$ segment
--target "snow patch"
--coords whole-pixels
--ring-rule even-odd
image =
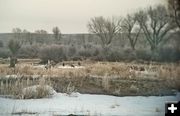
[[[5,115],[7,116],[12,114],[12,112],[15,113],[26,111],[26,114],[31,113],[36,113],[40,116],[59,115],[67,115],[71,114],[78,115],[106,115],[104,116],[111,115],[133,116],[163,116],[165,112],[165,103],[168,101],[176,101],[180,99],[180,93],[179,93],[175,96],[154,96],[144,97],[140,96],[132,97],[119,97],[104,95],[79,94],[79,92],[77,97],[70,97],[65,94],[59,93],[58,93],[51,98],[35,99],[31,99],[21,100],[4,98],[0,98],[0,115]]]

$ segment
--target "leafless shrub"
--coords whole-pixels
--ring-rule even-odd
[[[0,58],[8,58],[10,55],[10,51],[4,48],[0,48]]]
[[[70,81],[66,89],[66,93],[69,95],[70,95],[74,92],[76,92],[75,88],[76,87],[72,85]]]
[[[74,57],[76,54],[77,50],[75,46],[74,45],[70,45],[72,46],[68,47],[68,56],[70,57]]]
[[[47,46],[44,46],[40,48],[39,57],[41,59],[45,62],[49,61],[47,60],[52,60],[56,62],[63,61],[61,60],[66,60],[66,55],[64,47],[59,45],[51,45]]]
[[[180,58],[180,50],[177,49],[173,47],[162,47],[158,49],[158,61],[162,61],[169,62],[178,61]]]
[[[137,49],[136,54],[137,59],[145,60],[149,60],[147,61],[151,60],[151,52],[147,50],[138,50]]]
[[[91,50],[84,49],[80,49],[82,50],[79,50],[79,55],[82,57],[87,57],[85,58],[89,57],[92,57],[92,53],[93,54]]]
[[[19,51],[18,53],[18,57],[21,58],[37,58],[38,57],[39,47],[38,45],[24,45],[26,46],[22,46]]]

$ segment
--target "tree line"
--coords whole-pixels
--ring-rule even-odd
[[[138,38],[142,33],[145,37],[146,42],[147,41],[150,46],[151,50],[155,57],[158,47],[162,45],[166,42],[171,38],[171,35],[180,30],[180,9],[179,0],[168,0],[168,9],[164,6],[163,5],[159,5],[155,7],[149,7],[145,9],[138,10],[137,12],[131,14],[127,14],[127,16],[125,17],[116,17],[106,18],[102,16],[94,17],[90,19],[87,25],[88,31],[93,34],[97,36],[100,39],[101,43],[101,47],[102,47],[104,51],[110,49],[113,39],[117,38],[121,38],[121,35],[124,34],[129,41],[132,51],[135,51]],[[26,30],[22,30],[19,28],[15,28],[11,31],[13,32],[14,39],[10,40],[8,44],[9,50],[10,50],[12,54],[10,58],[10,65],[11,67],[15,67],[16,59],[17,59],[16,55],[24,42],[28,43],[32,45],[34,41],[33,36],[36,36],[37,39],[38,37],[40,42],[43,41],[43,38],[47,37],[48,32],[44,30],[37,30],[33,33],[30,32]],[[57,26],[52,29],[54,39],[55,39],[58,44],[62,36],[60,29]]]
[[[169,13],[168,9],[165,8],[165,6],[160,5],[156,7],[150,7],[146,9],[139,10],[139,11],[132,14],[127,14],[127,16],[122,18],[114,18],[116,17],[109,18],[105,18],[101,16],[92,18],[91,19],[88,23],[87,28],[88,26],[89,32],[90,32],[97,35],[101,40],[102,45],[103,47],[108,46],[110,45],[113,39],[114,38],[118,35],[124,33],[129,40],[132,49],[135,50],[135,46],[137,42],[138,36],[139,38],[140,33],[143,33],[150,46],[152,51],[155,52],[160,44],[162,44],[168,40],[169,38],[170,40],[171,33],[175,32],[175,31],[180,29],[179,26],[180,15],[175,12],[179,12],[180,11],[175,11],[179,8],[173,9],[169,9],[171,10],[175,10],[174,16],[171,16],[174,14]],[[171,4],[169,6],[173,5],[176,5],[171,3]],[[175,1],[177,0],[172,0]]]
[[[33,33],[30,32],[26,30],[27,29],[22,30],[19,28],[13,28],[12,31],[13,35],[13,39],[11,39],[8,43],[8,47],[11,52],[12,55],[10,57],[10,67],[15,67],[15,65],[17,62],[17,53],[21,47],[24,43],[29,43],[31,46],[35,40],[35,39],[33,38],[39,38],[37,39],[36,39],[36,43],[37,42],[43,43],[44,40],[43,39],[47,37],[48,33],[46,30],[37,30]],[[54,38],[57,41],[59,41],[61,37],[61,32],[59,28],[58,27],[54,27],[52,30]]]

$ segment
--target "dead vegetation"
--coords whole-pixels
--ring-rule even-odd
[[[74,67],[70,68],[57,68],[62,65],[62,63],[58,64],[54,67],[47,69],[42,65],[33,64],[28,61],[28,63],[22,62],[24,63],[18,63],[15,69],[8,67],[8,64],[0,64],[0,72],[1,80],[0,78],[1,86],[1,94],[13,93],[14,95],[18,95],[20,89],[37,84],[39,84],[39,79],[43,78],[47,81],[49,86],[50,85],[58,92],[62,92],[71,93],[74,91],[85,93],[91,93],[108,94],[121,96],[126,95],[157,95],[166,94],[166,91],[170,91],[174,89],[176,90],[180,90],[180,67],[178,64],[172,63],[163,64],[159,63],[153,63],[147,64],[139,63],[133,62],[135,63],[113,62],[102,62],[86,61],[82,61],[81,64],[84,68],[78,68]],[[78,62],[64,62],[64,64],[70,65],[72,64],[78,67]],[[2,91],[7,90],[9,91]]]

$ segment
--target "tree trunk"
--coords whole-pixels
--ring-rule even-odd
[[[157,52],[157,45],[155,44],[151,44],[151,51],[153,52]]]
[[[15,66],[17,62],[17,58],[15,57],[10,57],[10,67],[15,68]]]
[[[131,46],[132,50],[135,51],[135,44],[132,43]]]
[[[157,61],[158,59],[158,54],[157,45],[151,45],[151,53],[152,51],[151,56],[151,60],[153,60]]]

